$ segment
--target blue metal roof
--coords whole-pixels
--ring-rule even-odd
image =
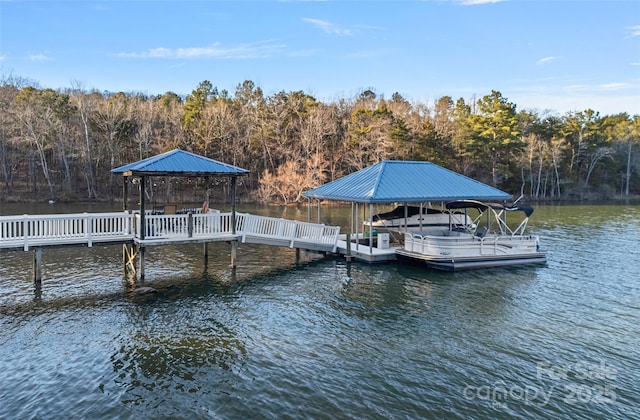
[[[158,175],[181,176],[195,176],[218,175],[234,176],[248,174],[249,171],[202,156],[179,149],[174,150],[113,169],[112,173],[129,173],[132,175]]]
[[[472,199],[484,201],[499,201],[513,199],[512,195],[478,181],[444,168],[430,162],[410,161],[383,161],[376,164],[306,192],[302,195],[309,198],[365,203],[393,203],[439,201],[449,201],[465,199]]]

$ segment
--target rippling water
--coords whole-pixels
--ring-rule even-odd
[[[292,249],[240,244],[237,271],[229,270],[229,245],[211,244],[208,268],[203,266],[201,246],[161,247],[147,250],[146,283],[160,293],[139,297],[123,278],[120,248],[112,246],[90,248],[44,250],[43,294],[35,295],[31,281],[31,253],[1,253],[0,262],[0,418],[382,418],[634,418],[640,405],[640,206],[550,206],[537,208],[530,225],[550,252],[548,266],[453,273],[432,272],[415,266],[394,264],[367,265],[302,253],[300,260]],[[331,223],[345,223],[348,209],[328,208]]]

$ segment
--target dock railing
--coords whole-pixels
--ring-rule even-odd
[[[194,213],[163,215],[145,215],[145,229],[144,240],[165,239],[173,239],[204,238],[214,236],[218,234],[232,234],[231,223],[231,213],[223,213],[212,211],[207,213]],[[135,223],[136,229],[136,237],[140,238],[140,214],[136,213]]]
[[[340,226],[329,226],[292,220],[241,213],[237,214],[236,227],[237,231],[241,236],[242,242],[262,243],[315,250],[336,251]]]
[[[0,247],[23,247],[26,252],[30,247],[48,245],[86,244],[88,246],[92,246],[94,242],[107,242],[117,240],[125,240],[133,238],[130,213],[126,212],[119,213],[87,213],[71,214],[4,216],[0,219]]]
[[[179,242],[194,239],[228,240],[237,238],[244,242],[301,248],[311,250],[336,252],[340,227],[241,213],[237,213],[235,231],[232,227],[232,213],[212,211],[204,213],[170,214],[145,214],[144,240],[141,235],[140,212],[123,212],[110,213],[93,213],[42,215],[0,216],[0,248],[23,248],[27,252],[31,247],[65,245],[86,245],[90,247],[95,243],[120,242],[139,240],[143,243]]]

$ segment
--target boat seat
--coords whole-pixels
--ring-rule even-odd
[[[486,226],[478,226],[475,232],[475,236],[480,237],[478,238],[483,238],[486,234],[488,230]]]

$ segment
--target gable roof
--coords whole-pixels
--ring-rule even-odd
[[[112,173],[121,173],[125,176],[138,176],[142,175],[167,176],[205,176],[209,175],[220,176],[236,176],[248,174],[249,171],[202,156],[179,149],[174,150],[113,169]]]
[[[406,202],[449,201],[465,199],[472,199],[484,201],[507,200],[513,199],[512,195],[485,184],[429,162],[411,161],[383,161],[376,164],[316,188],[303,193],[305,197],[310,198],[363,203],[385,203]]]

